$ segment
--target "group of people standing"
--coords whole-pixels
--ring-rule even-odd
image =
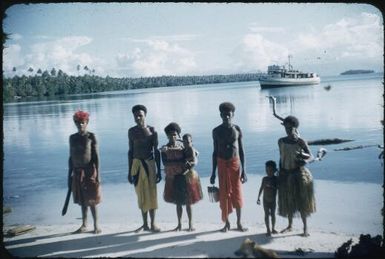
[[[136,231],[145,230],[149,230],[153,232],[159,232],[160,230],[155,224],[155,211],[158,207],[157,200],[157,188],[156,184],[162,180],[160,166],[163,161],[164,169],[166,175],[165,179],[164,200],[167,202],[176,204],[178,224],[174,231],[181,231],[182,206],[185,205],[189,221],[189,231],[193,231],[192,218],[192,210],[191,205],[197,202],[203,198],[199,176],[194,168],[197,162],[197,157],[198,153],[192,145],[192,136],[188,134],[183,135],[183,141],[180,140],[181,129],[179,125],[173,122],[167,125],[164,130],[167,136],[168,140],[167,144],[158,149],[158,135],[154,128],[146,124],[147,107],[141,105],[135,105],[132,110],[136,125],[128,130],[128,139],[129,143],[128,160],[129,167],[128,172],[128,181],[134,184],[138,202],[138,206],[142,212],[143,220],[143,225]],[[151,219],[151,225],[148,227],[147,216],[148,211]]]
[[[175,122],[170,123],[163,129],[168,139],[168,143],[159,148],[157,131],[146,123],[147,108],[142,105],[134,105],[132,111],[136,125],[128,130],[128,181],[135,186],[138,204],[144,224],[135,231],[143,231],[159,232],[160,228],[155,223],[155,215],[158,207],[157,184],[162,180],[161,169],[161,161],[164,165],[165,181],[163,197],[166,202],[175,204],[178,222],[175,231],[180,231],[182,227],[181,221],[183,209],[185,205],[189,224],[187,231],[194,231],[192,216],[192,205],[200,201],[203,197],[200,179],[195,169],[198,159],[198,151],[193,147],[191,134],[184,134],[181,139],[181,127]],[[299,211],[304,225],[304,236],[308,236],[306,218],[315,211],[315,205],[312,176],[310,172],[305,166],[306,160],[311,158],[311,153],[305,141],[299,137],[297,129],[300,123],[294,116],[289,116],[282,121],[288,135],[278,141],[280,153],[279,175],[275,177],[276,166],[274,160],[266,164],[266,171],[269,175],[263,179],[258,199],[263,191],[263,200],[265,212],[265,221],[268,234],[275,233],[275,212],[277,191],[278,197],[279,215],[287,217],[290,225],[283,231],[291,231],[293,218]],[[241,128],[233,123],[235,107],[230,101],[219,104],[219,111],[223,122],[212,130],[213,146],[211,184],[215,184],[217,170],[219,185],[219,200],[222,220],[225,224],[221,231],[225,232],[230,230],[229,216],[235,208],[237,219],[237,231],[248,231],[241,223],[241,211],[243,204],[242,184],[246,182],[245,161]],[[97,140],[94,134],[86,130],[89,119],[89,114],[79,110],[72,117],[79,131],[70,136],[70,156],[69,161],[68,184],[72,189],[74,202],[81,206],[83,222],[81,226],[75,233],[86,232],[87,210],[90,206],[94,221],[94,233],[100,233],[96,206],[101,200],[99,161]],[[272,216],[272,232],[269,226],[268,216]],[[150,224],[148,224],[148,213],[150,217]]]

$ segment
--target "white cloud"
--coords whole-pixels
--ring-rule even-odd
[[[34,44],[28,49],[23,49],[18,45],[10,45],[5,52],[4,55],[5,72],[9,72],[12,67],[17,67],[18,73],[25,73],[29,67],[33,67],[35,71],[40,68],[43,70],[49,70],[52,68],[60,69],[70,74],[76,74],[77,72],[76,68],[79,63],[83,68],[86,64],[90,68],[95,69],[100,72],[102,69],[102,62],[97,58],[85,52],[81,52],[80,48],[89,44],[93,41],[91,38],[83,36],[73,36],[71,37],[66,37],[55,40],[42,42]]]
[[[296,67],[300,69],[305,67],[311,69],[323,64],[332,64],[332,66],[348,66],[353,63],[365,66],[377,66],[383,62],[383,31],[382,18],[375,14],[367,13],[362,13],[358,16],[354,17],[345,17],[334,23],[328,24],[315,31],[312,26],[308,32],[303,32],[296,35],[292,38],[285,34],[285,40],[271,40],[266,36],[265,32],[282,31],[280,27],[263,27],[253,24],[248,28],[251,32],[243,37],[241,42],[235,49],[232,54],[235,65],[239,71],[247,72],[259,70],[265,71],[268,65],[275,63],[282,64],[286,64],[288,53],[294,56],[293,62]],[[274,34],[269,36],[273,38]]]
[[[193,53],[187,49],[180,46],[174,43],[172,44],[164,40],[146,40],[145,45],[134,49],[130,54],[124,53],[125,54],[119,53],[116,58],[117,66],[128,74],[125,76],[150,76],[173,75],[179,75],[190,74],[196,67],[195,57]]]
[[[344,18],[333,24],[325,25],[319,32],[306,33],[300,34],[297,39],[290,44],[291,48],[297,46],[297,49],[304,51],[322,51],[326,50],[338,59],[342,58],[357,58],[366,59],[370,58],[377,59],[382,57],[383,49],[383,29],[382,20],[377,14],[362,13],[358,18]]]
[[[8,71],[8,72],[12,71],[13,67],[18,67],[24,65],[25,61],[21,54],[21,49],[20,45],[16,44],[12,44],[4,48],[3,55],[3,67],[4,71]]]
[[[280,44],[265,39],[262,35],[258,34],[246,34],[242,40],[239,46],[233,51],[232,56],[235,62],[234,66],[241,72],[246,72],[259,70],[264,72],[267,68],[267,66],[273,63],[284,63],[287,59],[289,51],[286,47]]]

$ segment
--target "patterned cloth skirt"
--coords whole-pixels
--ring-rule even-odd
[[[100,184],[96,180],[97,173],[96,169],[94,165],[90,165],[84,168],[74,168],[72,176],[72,190],[74,203],[76,203],[82,206],[93,206],[99,204],[101,201],[101,188]]]

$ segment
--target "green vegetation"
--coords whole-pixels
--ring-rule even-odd
[[[68,75],[61,70],[57,71],[54,67],[50,72],[38,70],[35,75],[30,75],[14,76],[10,78],[3,78],[3,101],[8,102],[17,99],[28,97],[57,97],[72,94],[78,94],[95,93],[99,92],[145,88],[176,86],[204,84],[222,83],[248,81],[254,81],[258,80],[259,74],[255,73],[242,74],[222,75],[192,76],[167,76],[151,77],[129,78],[122,78],[102,77],[93,75],[94,71],[87,68],[88,74],[80,76],[74,76]],[[30,68],[27,72],[32,73],[34,69]]]

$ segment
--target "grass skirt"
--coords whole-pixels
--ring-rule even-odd
[[[291,171],[281,169],[279,173],[278,182],[279,180],[278,197],[278,214],[281,216],[286,217],[290,215],[298,216],[298,212],[302,213],[306,216],[308,216],[316,211],[316,206],[314,194],[314,190],[313,181],[311,173],[308,169],[304,167],[299,168]]]
[[[199,176],[195,170],[189,170],[185,176],[187,188],[187,198],[186,203],[189,204],[194,204],[203,199],[203,194],[202,190]]]
[[[181,205],[189,205],[194,204],[201,200],[203,197],[202,189],[201,188],[200,179],[197,173],[193,170],[189,170],[185,175],[179,174],[172,177],[166,176],[166,182],[164,194],[164,200],[167,202],[176,204]]]

